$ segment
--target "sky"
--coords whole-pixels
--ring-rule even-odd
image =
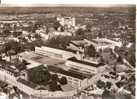
[[[67,5],[71,4],[84,5],[82,4],[87,5],[87,4],[90,5],[90,4],[93,5],[108,6],[110,4],[135,4],[135,0],[1,0],[1,3],[4,4],[19,5],[23,5],[21,6],[26,5],[28,5],[29,6],[33,4],[33,5],[38,4],[44,4],[42,5],[47,4],[53,5],[58,4],[67,4],[65,5],[69,4]]]

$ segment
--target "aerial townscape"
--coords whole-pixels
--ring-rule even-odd
[[[135,23],[136,11],[136,7],[133,5],[125,5],[127,6],[97,7],[66,7],[62,6],[58,7],[0,7],[0,99],[135,99],[135,45],[136,29]]]

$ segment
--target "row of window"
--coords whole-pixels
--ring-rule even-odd
[[[0,68],[0,70],[5,72],[11,75],[12,76],[14,76],[14,73],[12,73],[4,69]]]

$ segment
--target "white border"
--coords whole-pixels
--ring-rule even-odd
[[[40,4],[83,4],[81,5],[86,4],[102,4],[100,5],[106,4],[104,5],[109,4],[135,4],[135,1],[137,0],[1,0],[1,3],[4,4],[12,4],[25,5]]]
[[[128,4],[137,4],[137,0],[1,0],[1,4],[5,6],[5,5],[10,6],[43,6],[41,5],[46,6],[63,6],[61,5],[66,6],[66,5],[81,6],[99,6],[106,7],[114,5],[112,6],[114,6],[118,4],[123,4],[121,5],[125,4],[123,5]],[[137,40],[136,42],[136,50],[137,48]],[[137,52],[136,54],[136,60],[137,58]],[[136,74],[136,79],[137,77],[137,72]],[[137,27],[137,22],[136,21],[136,25]],[[137,32],[137,28],[136,29],[136,34]],[[137,86],[137,82],[136,80],[136,84]],[[137,96],[137,92],[136,90],[136,94]],[[137,34],[136,37],[137,39]]]

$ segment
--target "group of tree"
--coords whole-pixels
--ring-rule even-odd
[[[53,25],[54,29],[57,30],[58,30],[58,28],[62,25],[58,22],[60,21],[55,21]]]
[[[59,79],[57,74],[53,74],[51,78],[51,81],[49,83],[50,89],[51,91],[55,91],[59,90],[62,91],[61,85],[63,85],[67,84],[67,80],[65,76],[64,76],[60,78]]]
[[[27,68],[28,63],[29,64],[26,60],[22,60],[21,63],[17,58],[17,62],[14,62],[16,67],[19,71],[26,70]]]
[[[24,50],[21,48],[23,47],[20,43],[13,40],[9,40],[9,41],[2,45],[1,49],[0,47],[0,51],[1,55],[2,53],[6,53],[4,54],[10,57],[10,60],[12,55],[16,55]]]
[[[67,84],[67,80],[66,77],[63,77],[59,78],[57,74],[51,74],[46,67],[40,66],[37,68],[33,68],[33,69],[29,71],[28,76],[29,74],[29,80],[36,84],[40,85],[44,85],[45,86],[49,85],[50,91],[53,91],[62,90],[61,85],[63,85]]]
[[[58,36],[54,37],[50,39],[45,42],[45,45],[50,47],[62,49],[65,49],[68,44],[72,39],[72,37],[66,36]]]
[[[125,58],[134,68],[135,66],[136,61],[135,56],[135,51],[136,53],[135,49],[135,45],[133,44],[130,48],[124,47],[124,46],[120,48],[116,47],[118,48],[115,48],[115,50],[118,54],[119,56],[119,60],[122,60],[122,58]]]
[[[29,80],[33,82],[34,83],[41,85],[47,85],[49,80],[50,80],[51,75],[46,68],[43,68],[43,66],[39,66],[38,68],[34,68],[30,70],[29,69],[28,77],[29,75]]]
[[[97,53],[95,47],[92,45],[85,47],[84,52],[85,56],[90,57],[96,57],[97,55]]]

